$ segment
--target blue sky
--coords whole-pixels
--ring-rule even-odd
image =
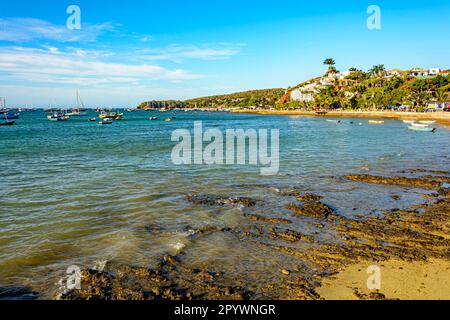
[[[449,0],[417,1],[358,0],[288,1],[221,0],[217,1],[170,1],[138,0],[118,1],[90,0],[21,1],[1,0],[0,5],[0,96],[5,96],[10,106],[68,106],[75,102],[75,93],[77,89],[88,106],[133,106],[144,100],[157,99],[180,99],[260,88],[287,87],[324,73],[323,59],[331,56],[336,60],[338,69],[343,70],[352,66],[367,69],[376,64],[384,64],[389,68],[435,67],[450,68],[450,45],[449,28],[450,4]],[[66,26],[67,15],[66,10],[69,5],[78,5],[81,10],[81,30],[69,30]],[[369,30],[366,26],[368,5],[378,5],[381,9],[381,30]]]

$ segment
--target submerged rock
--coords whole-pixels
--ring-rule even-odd
[[[350,175],[346,177],[349,180],[368,183],[377,184],[392,185],[417,187],[431,189],[437,189],[442,186],[442,182],[437,180],[436,177],[413,178],[399,177],[388,177],[365,175]]]
[[[82,271],[81,289],[74,289],[58,297],[63,300],[184,300],[201,299],[222,300],[235,300],[250,299],[253,293],[239,286],[227,286],[219,284],[222,273],[204,270],[186,268],[177,257],[167,256],[162,259],[155,269],[117,265],[110,265],[107,271],[99,271],[88,269]]]
[[[187,201],[188,201],[198,205],[222,206],[239,206],[252,207],[256,205],[256,200],[250,198],[244,197],[222,197],[218,196],[200,195],[189,195],[186,197]]]
[[[307,216],[319,218],[328,218],[334,211],[332,208],[319,201],[323,198],[317,195],[311,194],[304,194],[296,198],[304,204],[299,204],[292,202],[288,205],[287,209],[293,212],[297,215]]]
[[[252,221],[259,222],[269,223],[274,224],[292,224],[292,221],[282,218],[272,218],[264,217],[259,215],[253,214],[249,214],[245,216]]]

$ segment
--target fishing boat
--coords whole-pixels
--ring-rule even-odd
[[[100,119],[120,120],[124,119],[123,118],[123,113],[113,112],[107,112],[103,111],[99,116]]]
[[[429,125],[434,124],[437,122],[435,121],[419,121],[420,124],[425,124]]]
[[[413,123],[410,125],[416,127],[420,127],[425,128],[430,126],[427,124],[417,123]]]
[[[408,125],[409,130],[425,132],[435,132],[437,128],[425,127],[409,126]]]
[[[113,121],[111,120],[103,120],[99,122],[99,125],[108,125],[113,124]]]
[[[0,122],[0,126],[10,126],[15,124],[15,121],[7,121],[3,122]]]
[[[54,113],[54,114],[47,117],[49,121],[58,122],[67,121],[71,118],[63,113]]]
[[[370,120],[367,122],[370,124],[377,124],[375,125],[383,124],[386,122],[384,121]]]
[[[4,122],[0,122],[0,126],[10,126],[15,124],[15,121],[12,121],[8,120],[8,116],[7,113],[4,114],[5,120]]]

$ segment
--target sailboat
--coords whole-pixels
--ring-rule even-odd
[[[10,110],[6,108],[6,98],[4,98],[0,97],[1,110],[0,113],[0,119],[8,120],[12,120],[19,119],[19,114],[15,113],[11,113],[11,111]]]
[[[66,115],[70,117],[71,116],[84,116],[87,114],[81,111],[85,110],[84,109],[84,104],[79,94],[78,89],[76,93],[77,99],[77,107],[73,109],[68,113]]]

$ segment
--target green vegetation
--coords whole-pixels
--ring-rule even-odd
[[[345,77],[340,76],[334,68],[334,59],[326,59],[323,63],[330,66],[324,77],[318,80],[325,79],[325,85],[316,79],[303,83],[289,90],[300,89],[307,85],[315,84],[314,89],[304,91],[313,96],[312,101],[295,101],[289,100],[277,107],[281,109],[304,109],[315,110],[319,109],[378,110],[389,109],[402,106],[414,111],[424,111],[430,102],[444,103],[450,101],[450,76],[443,76],[439,75],[434,77],[418,78],[410,76],[407,71],[401,74],[389,74],[383,65],[376,65],[367,72],[361,71],[354,67],[349,69],[350,74]]]
[[[324,76],[311,79],[287,90],[279,88],[275,89],[256,90],[192,99],[184,101],[171,100],[167,101],[151,101],[142,103],[138,108],[204,108],[217,109],[250,108],[267,109],[271,108],[305,110],[327,110],[336,109],[359,110],[384,110],[402,106],[412,111],[422,111],[426,109],[430,102],[444,103],[450,101],[450,76],[439,75],[432,77],[411,77],[407,71],[395,70],[391,72],[387,71],[384,65],[376,65],[366,72],[354,67],[350,68],[348,73],[340,73],[335,69],[335,59],[329,58],[323,62],[328,68]],[[292,90],[299,90],[303,97],[294,101],[291,97]]]
[[[286,90],[284,89],[267,89],[263,90],[255,90],[229,94],[197,98],[184,101],[155,101],[143,102],[137,107],[141,109],[150,108],[224,108],[234,108],[238,107],[242,108],[257,107],[269,107],[274,106],[281,97],[285,94]]]
[[[250,107],[269,107],[274,106],[277,102],[285,93],[285,89],[267,89],[263,90],[255,90],[236,93],[223,95],[206,97],[193,99],[186,101],[188,107],[195,108],[219,108]]]

